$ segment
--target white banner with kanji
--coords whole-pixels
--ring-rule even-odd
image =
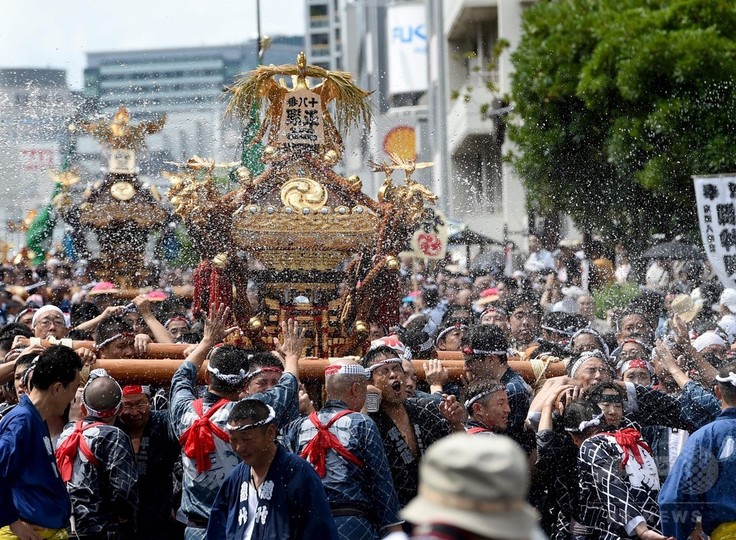
[[[724,287],[736,288],[736,175],[723,175],[694,176],[694,183],[702,241],[711,266]]]

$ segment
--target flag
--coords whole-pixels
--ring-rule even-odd
[[[248,169],[252,177],[256,177],[263,173],[264,169],[263,163],[260,160],[263,148],[263,145],[259,142],[251,146],[250,143],[260,129],[260,124],[258,112],[255,103],[251,109],[250,120],[243,131],[242,140],[242,144],[243,148],[241,162],[244,167]]]
[[[242,149],[241,165],[245,167],[250,173],[251,177],[256,177],[263,173],[265,169],[260,159],[263,151],[263,145],[259,142],[251,146],[250,143],[260,130],[260,123],[258,106],[254,103],[250,112],[250,119],[243,132],[242,139]],[[260,24],[259,29],[258,45],[256,57],[257,66],[262,65],[262,60],[263,54],[268,46],[263,47],[260,32]]]
[[[53,206],[53,200],[61,191],[63,187],[60,182],[56,182],[49,201],[45,207],[41,210],[29,226],[26,237],[26,245],[29,251],[34,253],[33,262],[34,266],[40,264],[45,260],[45,255],[51,240],[56,222],[56,217]],[[73,138],[68,145],[61,167],[61,172],[65,172],[70,168],[71,158],[74,151],[74,142]]]

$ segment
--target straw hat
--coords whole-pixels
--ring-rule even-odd
[[[689,294],[679,294],[672,300],[671,309],[673,315],[676,315],[684,321],[689,322],[693,320],[700,312],[703,306],[703,300],[701,299],[694,300]]]

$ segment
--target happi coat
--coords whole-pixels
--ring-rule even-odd
[[[621,538],[636,538],[635,527],[644,521],[648,528],[658,531],[660,525],[657,498],[660,488],[656,465],[638,431],[629,428],[617,432],[594,435],[584,441],[579,450],[578,463],[580,478],[580,490],[579,501],[582,525],[587,526],[590,532],[587,537],[592,540],[617,540]],[[627,448],[622,446],[617,439],[622,432],[634,433],[638,443],[633,443]]]
[[[419,479],[419,464],[422,454],[436,441],[452,433],[452,429],[449,423],[442,416],[436,403],[432,401],[413,398],[405,400],[403,404],[408,414],[416,439],[419,452],[419,456],[414,456],[403,435],[391,418],[382,409],[369,415],[375,422],[382,440],[400,506],[404,508],[417,494]]]
[[[76,523],[76,532],[81,535],[96,535],[119,532],[121,521],[125,521],[128,527],[134,530],[138,503],[138,475],[130,439],[120,428],[110,425],[102,424],[96,419],[88,417],[80,425],[89,427],[82,432],[84,441],[96,462],[92,462],[79,448],[73,458],[71,476],[66,485],[71,499]],[[59,449],[75,430],[77,423],[69,423],[59,437]]]
[[[143,431],[138,452],[134,455],[138,476],[138,488],[139,502],[136,532],[136,540],[157,540],[166,536],[173,525],[171,514],[173,503],[173,470],[180,453],[180,447],[170,431],[167,411],[151,411],[149,420]],[[127,433],[127,427],[122,424],[118,425]]]
[[[714,421],[693,433],[687,441],[659,495],[660,511],[663,533],[668,536],[675,536],[678,540],[687,538],[695,526],[696,515],[702,515],[703,532],[710,535],[722,523],[736,521],[736,408],[728,408]]]
[[[206,527],[210,509],[218,491],[227,476],[238,464],[240,460],[230,446],[229,441],[212,434],[215,449],[208,454],[209,466],[204,470],[199,470],[196,461],[182,452],[183,477],[182,482],[183,491],[182,495],[181,510],[191,523]],[[173,375],[170,397],[170,424],[176,438],[180,439],[182,435],[199,417],[194,408],[194,403],[197,398],[197,370],[192,362],[185,361]],[[284,373],[276,386],[265,392],[249,396],[271,406],[276,413],[276,426],[284,426],[298,416],[298,381],[291,373]],[[224,431],[228,416],[234,402],[230,402],[218,409],[211,419],[213,424]],[[205,413],[222,399],[208,391],[203,398],[203,409]]]
[[[326,451],[324,458],[324,475],[321,479],[331,508],[336,514],[335,519],[340,537],[345,540],[369,540],[381,538],[381,531],[388,526],[400,524],[403,520],[399,516],[399,506],[382,441],[375,422],[366,415],[349,410],[344,402],[330,399],[317,414],[320,423],[325,426],[338,414],[344,414],[329,427],[329,432],[335,435],[339,442],[359,463],[355,463],[331,449]],[[301,454],[317,434],[317,429],[310,418],[297,420],[288,430],[285,442],[294,453]]]
[[[19,399],[19,404],[10,411],[0,423],[0,528],[9,525],[18,519],[50,529],[61,529],[68,525],[71,512],[71,501],[59,473],[47,425],[27,395],[23,394]]]
[[[211,512],[206,536],[207,540],[338,540],[337,532],[320,478],[308,462],[277,445],[276,454],[262,483],[257,490],[257,507],[255,512],[248,512],[248,493],[251,488],[251,466],[241,462],[227,477],[216,496]],[[255,520],[251,537],[245,536],[250,520]]]

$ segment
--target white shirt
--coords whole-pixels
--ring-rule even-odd
[[[674,467],[675,462],[688,438],[690,434],[685,430],[668,428],[668,458],[670,470]]]
[[[556,270],[556,265],[553,256],[548,250],[540,249],[539,251],[530,253],[524,265],[524,269],[528,272],[540,272],[546,269]]]

